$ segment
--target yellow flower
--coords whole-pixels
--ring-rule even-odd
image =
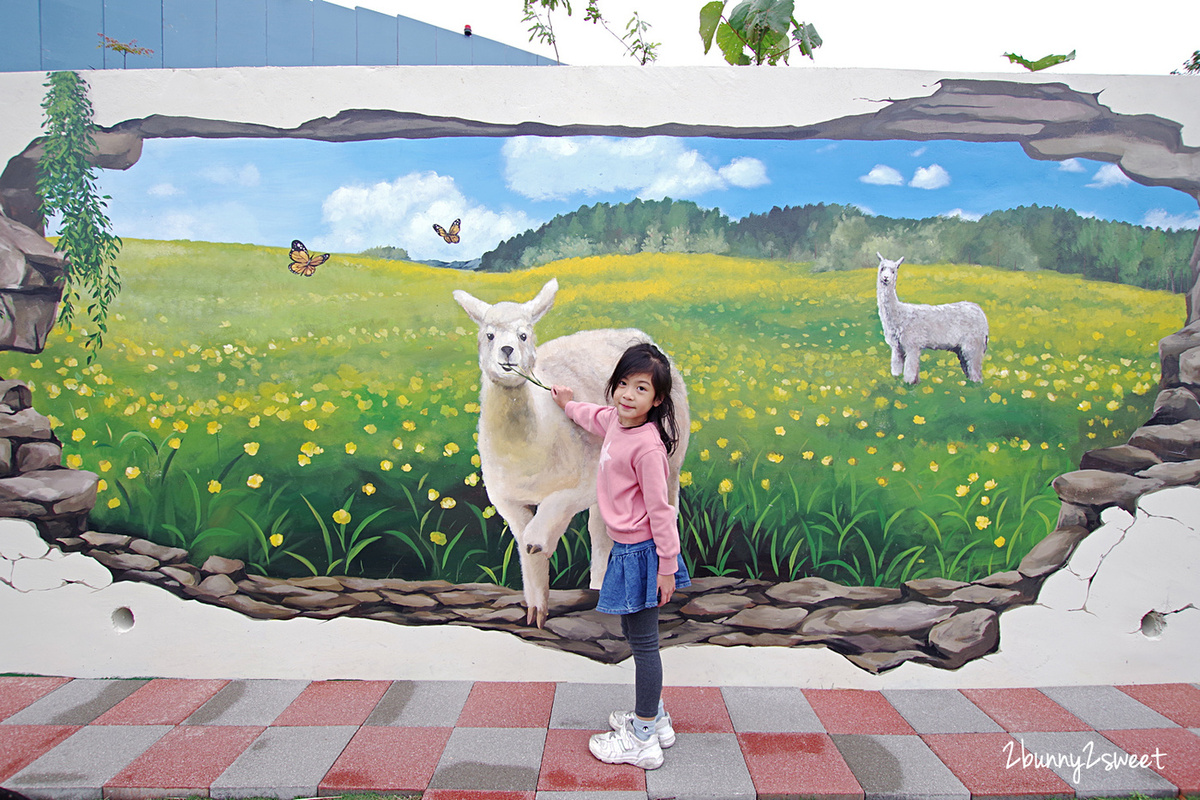
[[[384,459],[380,463],[380,467],[382,471],[390,471],[394,465],[392,461]]]
[[[376,487],[371,483],[367,483],[362,486],[361,489],[363,493],[369,496],[374,494],[376,491]]]
[[[901,462],[894,462],[892,465],[892,472],[901,472],[906,471],[905,465]]]
[[[999,548],[1003,547],[1006,542],[1005,536],[999,536],[993,542],[996,547]]]
[[[968,475],[968,482],[974,484],[980,477],[978,473],[973,472]]]
[[[879,476],[876,480],[879,486],[884,487],[888,486],[888,478],[883,476]]]
[[[409,420],[405,420],[402,424],[402,428],[407,431],[415,431],[416,425],[413,421]]]
[[[863,430],[868,427],[868,423],[864,420],[859,420],[861,421],[857,422],[855,427],[860,430]]]
[[[274,547],[279,547],[283,542],[283,536],[279,533],[275,533],[269,537],[270,544]]]
[[[990,517],[984,516],[977,516],[975,522],[975,526],[981,531],[987,528],[991,523]]]
[[[987,446],[989,453],[994,453],[998,452],[999,447],[998,443],[989,443]]]
[[[1090,401],[1085,400],[1078,403],[1078,409],[1082,411],[1086,411],[1090,410],[1091,406]]]
[[[321,407],[322,412],[327,413],[331,413],[336,410],[337,406],[329,401],[325,401]]]
[[[207,434],[213,435],[220,431],[223,427],[221,423],[215,420],[212,420],[207,425]]]
[[[121,500],[117,497],[113,496],[107,503],[108,508],[113,509],[118,508],[121,504]]]
[[[332,517],[335,522],[342,525],[347,524],[351,519],[351,515],[344,509],[339,509],[333,513]]]
[[[112,465],[110,461],[106,460],[101,460],[99,463],[100,470],[103,472],[106,472],[110,470]]]
[[[258,442],[248,442],[243,445],[245,453],[251,456],[255,456],[258,452],[260,446]]]
[[[181,446],[181,440],[177,437],[173,437],[168,440],[168,445],[171,449],[178,450]]]
[[[297,456],[299,466],[308,466],[311,462],[311,458],[303,453],[299,453]]]
[[[832,462],[833,458],[830,454],[821,458],[821,464],[825,466],[829,466]]]
[[[78,442],[85,438],[86,434],[84,430],[79,428],[75,428],[72,432],[71,436],[72,440]]]
[[[450,442],[445,445],[443,452],[444,457],[449,457],[461,451],[459,447],[455,442]]]
[[[716,443],[719,448],[724,449],[728,444],[728,439],[724,438],[719,438]]]
[[[209,481],[207,488],[209,492],[215,494],[221,492],[221,483],[214,479]]]
[[[494,506],[489,505],[483,511],[482,515],[485,519],[489,519],[496,515],[496,510]]]
[[[814,452],[810,450],[802,452],[802,458],[805,460],[812,460],[814,456]]]
[[[136,479],[141,473],[140,467],[135,466],[126,467],[125,474],[128,479]]]
[[[428,490],[428,498],[430,502],[437,500],[440,495],[440,493],[435,489],[432,488]]]
[[[261,487],[263,483],[263,476],[260,474],[252,474],[247,479],[247,486],[256,489]]]
[[[739,461],[743,456],[743,452],[739,450],[735,450],[730,453],[730,461],[735,462]]]
[[[75,409],[74,414],[77,419],[82,420],[86,420],[88,417],[88,411],[83,407]]]
[[[406,473],[411,471],[412,467],[410,463],[406,463],[401,466],[401,470]],[[388,469],[390,469],[390,462],[387,462],[389,465]]]
[[[710,458],[710,451],[707,449],[703,449],[700,454],[700,461],[708,461]]]
[[[301,452],[305,455],[311,457],[318,455],[324,452],[322,448],[313,442],[309,441],[303,444],[300,448]]]
[[[820,414],[816,420],[816,427],[823,427],[828,425],[830,420],[825,414]]]
[[[108,488],[107,480],[101,479],[97,483],[97,492],[105,492]]]
[[[83,460],[81,455],[77,454],[69,454],[66,459],[66,463],[69,468],[78,469],[82,466]]]
[[[310,431],[314,431],[321,426],[319,424],[316,419],[305,419],[303,425]]]
[[[985,506],[990,504],[990,496],[985,495],[980,498],[981,505]]]
[[[777,426],[775,429],[775,435],[782,436],[786,435],[786,429],[782,426]]]
[[[689,471],[684,471],[680,473],[680,487],[687,487],[693,485],[693,474]]]
[[[186,433],[188,429],[188,423],[182,420],[176,420],[173,424],[173,429],[180,433]]]
[[[415,445],[414,450],[415,452],[419,453],[423,452],[425,448],[424,444],[420,444]]]
[[[702,429],[703,426],[701,421],[697,420],[692,420],[690,424],[690,432],[695,433]]]
[[[435,531],[430,534],[430,540],[435,544],[441,546],[445,545],[447,542],[447,538],[443,532]]]
[[[761,485],[764,490],[770,490],[770,479],[764,479],[761,481]]]
[[[377,427],[373,424],[369,424],[364,426],[364,431],[369,434],[373,434],[377,432]]]
[[[965,485],[957,485],[955,492],[957,497],[962,497],[967,495],[970,490],[970,486],[963,484]]]
[[[443,509],[450,509],[455,507],[456,503],[455,499],[451,497],[442,497],[440,504]]]
[[[851,457],[847,459],[847,462],[850,466],[854,466],[858,463],[856,458],[855,457]]]
[[[771,462],[776,464],[780,463],[784,460],[784,456],[782,454],[774,452],[769,452],[767,455],[767,459]]]
[[[733,488],[733,482],[729,479],[723,479],[718,486],[718,490],[720,494],[727,494],[731,492]]]
[[[919,425],[925,425],[926,421],[925,417],[918,415],[914,415],[913,420],[914,424]]]
[[[936,461],[930,461],[929,468],[931,472],[938,472],[940,467]]]
[[[875,446],[868,446],[866,449],[866,453],[869,455],[875,455],[878,451]]]
[[[994,479],[990,479],[984,483],[984,488],[989,491],[995,488],[998,484]]]
[[[948,454],[953,455],[957,453],[957,445],[954,443],[948,443],[947,448]]]
[[[253,415],[248,422],[249,427],[254,428],[259,427],[262,418],[258,415]]]

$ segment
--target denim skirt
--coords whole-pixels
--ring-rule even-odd
[[[614,542],[599,596],[597,610],[604,613],[617,614],[628,614],[658,606],[657,577],[659,560],[654,541],[651,539],[632,544]],[[685,588],[692,584],[681,555],[677,559],[678,570],[675,574],[676,588]]]

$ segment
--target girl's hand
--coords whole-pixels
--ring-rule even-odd
[[[554,385],[551,389],[551,395],[559,407],[565,409],[565,405],[569,402],[573,400],[573,390],[569,387],[558,385]]]
[[[669,602],[675,590],[676,583],[674,574],[665,575],[663,574],[657,574],[657,587],[659,598],[659,607],[663,606]]]

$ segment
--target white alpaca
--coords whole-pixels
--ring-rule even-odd
[[[612,544],[597,505],[596,483],[601,441],[569,420],[547,392],[518,374],[530,375],[547,386],[559,384],[573,388],[577,400],[605,404],[604,387],[620,355],[631,345],[651,340],[643,331],[609,329],[581,331],[537,345],[532,326],[552,307],[558,284],[553,278],[527,303],[501,302],[491,305],[459,289],[452,294],[478,327],[479,362],[482,374],[478,447],[488,496],[515,536],[520,558],[528,624],[544,625],[548,610],[549,558],[574,515],[588,508],[591,555],[590,587],[600,588]],[[690,420],[686,392],[680,373],[672,366],[674,404],[680,440],[670,459],[671,503],[678,506],[679,470],[686,452]]]
[[[983,310],[976,303],[964,301],[941,305],[910,304],[899,301],[896,291],[898,269],[904,258],[892,261],[877,253],[880,263],[877,275],[877,302],[885,339],[891,348],[891,371],[893,376],[902,375],[907,383],[916,384],[919,379],[920,359],[923,349],[947,350],[957,354],[964,372],[970,381],[982,382],[982,365],[988,342],[988,322]]]

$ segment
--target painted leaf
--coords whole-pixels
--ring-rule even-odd
[[[721,19],[725,4],[725,0],[713,0],[701,8],[699,15],[699,31],[704,47],[705,55],[709,52],[712,44],[713,38]]]
[[[1074,60],[1077,51],[1073,50],[1069,54],[1063,55],[1048,55],[1035,61],[1028,60],[1014,53],[1005,53],[1004,56],[1008,58],[1010,62],[1020,64],[1030,71],[1039,71],[1055,65]]]

